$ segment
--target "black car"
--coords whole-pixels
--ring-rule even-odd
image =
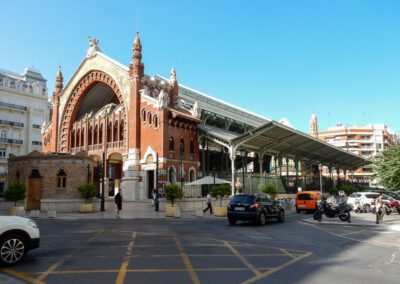
[[[257,193],[255,194],[242,194],[236,195],[232,198],[227,207],[227,212],[228,220],[231,225],[235,225],[238,220],[249,221],[256,221],[260,225],[265,225],[267,219],[276,218],[278,222],[284,222],[284,216],[285,218],[284,209],[278,201],[274,201],[268,194],[262,193]]]

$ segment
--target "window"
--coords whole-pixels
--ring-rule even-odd
[[[42,142],[38,141],[32,141],[32,145],[42,145]]]
[[[118,121],[116,121],[114,125],[113,136],[113,140],[114,142],[119,140],[118,137]]]
[[[154,121],[154,125],[157,129],[158,125],[158,117],[156,114],[153,119]]]
[[[147,116],[148,116],[148,124],[151,125],[152,123],[152,115],[150,111]]]
[[[168,172],[168,179],[170,183],[176,183],[176,173],[175,168],[171,167],[169,167]]]
[[[7,130],[3,129],[2,129],[0,134],[0,138],[5,139],[7,138]]]
[[[123,126],[124,122],[122,120],[120,123],[119,141],[123,141],[124,135],[124,124]]]
[[[6,149],[4,148],[0,148],[0,158],[6,158]]]
[[[174,141],[173,137],[170,137],[169,140],[169,152],[170,154],[169,156],[172,160],[174,157]]]
[[[57,175],[57,187],[60,188],[66,188],[66,174],[64,170],[62,169],[60,169]]]
[[[142,116],[143,122],[146,122],[146,110],[144,109],[142,109]]]
[[[182,138],[180,141],[180,158],[183,159],[184,157],[185,148],[184,141]]]
[[[33,124],[32,127],[37,129],[41,129],[41,126],[36,124]]]

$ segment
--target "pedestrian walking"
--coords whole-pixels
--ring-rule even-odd
[[[213,214],[212,206],[211,204],[212,198],[211,193],[208,193],[206,197],[206,200],[207,206],[203,211],[204,214],[209,208],[210,210],[210,214]]]
[[[379,194],[375,200],[376,219],[376,224],[379,224],[383,219],[384,211],[383,209],[382,194]]]
[[[122,209],[122,200],[123,198],[120,191],[115,195],[115,198],[114,196],[115,203],[117,206],[117,213],[115,217],[118,218],[120,218],[120,212]]]

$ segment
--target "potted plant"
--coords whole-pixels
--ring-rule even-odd
[[[24,211],[24,206],[17,206],[17,201],[24,200],[26,197],[26,188],[24,184],[18,181],[14,181],[16,182],[11,183],[8,188],[5,192],[4,194],[4,198],[6,201],[10,201],[14,202],[14,207],[10,207],[9,210],[9,214],[12,215],[16,215],[18,211]]]
[[[85,183],[85,184],[80,185],[77,189],[83,199],[85,199],[85,204],[81,204],[80,207],[80,212],[83,213],[89,213],[93,212],[93,204],[89,203],[90,200],[97,195],[97,190],[95,186],[93,184],[89,183]]]
[[[274,185],[270,184],[266,184],[261,190],[261,192],[269,194],[274,201],[276,197],[278,192],[276,187]]]
[[[222,201],[224,196],[229,196],[231,193],[231,189],[229,185],[230,184],[221,184],[219,185],[213,185],[211,191],[212,191],[212,195],[216,197],[220,201],[219,206],[215,206],[213,211],[215,216],[219,216],[223,217],[227,216],[227,209],[225,205],[223,208],[222,203]]]
[[[171,206],[166,206],[165,211],[166,209],[166,216],[169,217],[173,217],[180,214],[180,208],[175,203],[175,207],[173,202],[177,199],[181,199],[183,196],[183,192],[181,188],[176,184],[168,184],[170,185],[166,185],[164,191],[165,191],[166,199],[171,202]]]

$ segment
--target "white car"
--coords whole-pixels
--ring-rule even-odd
[[[364,212],[370,212],[372,208],[372,204],[371,203],[376,199],[379,194],[380,193],[372,192],[355,192],[350,195],[347,200],[347,204],[351,205],[352,206],[354,211],[358,206],[362,206],[361,207]]]
[[[40,243],[40,233],[36,222],[30,219],[16,216],[0,216],[0,265],[11,265],[22,261],[28,251],[39,247]]]

